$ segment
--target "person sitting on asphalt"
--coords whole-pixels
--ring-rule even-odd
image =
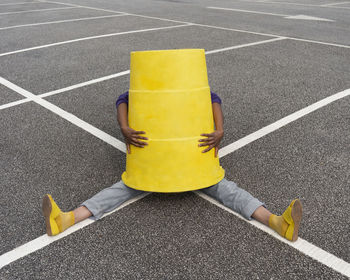
[[[238,187],[235,183],[224,178],[218,183],[205,189],[201,189],[202,192],[214,198],[227,207],[240,214],[245,218],[249,220],[254,219],[270,227],[283,237],[292,241],[297,241],[300,223],[302,216],[302,206],[299,199],[293,200],[281,216],[274,215],[266,208],[265,204],[261,202],[246,191]],[[110,187],[104,189],[83,203],[77,208],[72,211],[66,212],[62,212],[53,199],[51,195],[48,194],[43,197],[42,208],[46,224],[46,231],[49,236],[57,235],[73,225],[90,217],[94,219],[98,219],[102,217],[104,213],[112,211],[123,203],[145,192],[133,189],[128,187],[121,180]],[[117,109],[117,119],[124,137],[128,153],[130,153],[130,145],[147,149],[147,138],[144,131],[136,131],[128,126],[128,91],[119,97],[116,103]],[[215,126],[215,131],[209,134],[200,134],[204,137],[199,140],[199,147],[205,147],[204,153],[214,149],[217,157],[220,143],[224,135],[223,122],[223,114],[221,108],[221,100],[215,93],[211,93],[213,115]]]

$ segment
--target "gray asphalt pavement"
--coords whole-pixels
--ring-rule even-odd
[[[15,92],[14,92],[6,87],[2,85],[0,85],[1,96],[0,97],[0,105],[6,104],[14,101],[19,100],[23,98],[22,96]]]

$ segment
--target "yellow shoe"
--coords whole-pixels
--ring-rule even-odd
[[[282,215],[282,216],[287,224],[288,222],[288,227],[285,233],[285,238],[292,241],[296,241],[298,237],[298,233],[301,220],[302,216],[302,205],[299,199],[294,199],[289,206]]]
[[[46,194],[43,198],[42,204],[42,208],[43,214],[45,218],[46,227],[46,231],[49,236],[57,235],[60,231],[57,224],[55,219],[58,217],[61,212],[60,208],[59,208],[50,195]]]

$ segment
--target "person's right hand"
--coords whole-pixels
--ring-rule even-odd
[[[143,131],[137,131],[129,127],[125,127],[121,128],[122,133],[125,139],[125,141],[128,153],[130,154],[131,153],[130,146],[131,145],[142,148],[147,145],[148,145],[148,143],[140,140],[148,140],[148,138],[140,135],[146,133]]]

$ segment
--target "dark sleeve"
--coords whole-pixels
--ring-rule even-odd
[[[128,91],[119,96],[116,102],[116,107],[117,107],[122,103],[126,103],[128,106],[129,93]]]
[[[120,106],[119,105],[119,104],[124,103],[128,104],[129,91],[128,93],[128,91],[123,94],[119,96],[116,102],[116,107]],[[222,102],[219,96],[216,94],[212,92],[211,93],[211,99],[212,103],[217,103],[221,104]]]
[[[212,92],[211,93],[211,102],[213,103],[217,103],[221,104],[222,102],[219,96],[216,94]]]

